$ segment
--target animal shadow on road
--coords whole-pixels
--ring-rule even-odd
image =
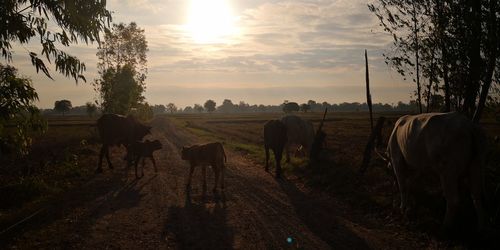
[[[184,206],[175,205],[168,208],[168,213],[163,234],[166,241],[169,246],[175,246],[184,249],[233,249],[234,231],[226,224],[227,218],[227,213],[225,201],[225,196],[223,192],[215,194],[213,200],[208,200],[205,192],[200,196],[192,196],[190,191],[186,189]]]
[[[300,190],[292,183],[285,179],[278,179],[277,181],[290,200],[295,209],[296,213],[303,222],[314,234],[320,238],[330,246],[335,249],[370,249],[371,247],[360,237],[343,223],[339,219],[342,212],[337,208],[326,204],[324,200],[317,199],[313,197],[309,197]]]

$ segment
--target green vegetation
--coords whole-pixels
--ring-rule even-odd
[[[10,158],[14,158],[26,155],[29,151],[32,141],[32,137],[45,132],[46,125],[34,103],[38,100],[38,96],[32,84],[31,79],[18,76],[18,72],[14,67],[8,66],[4,66],[0,64],[0,160]]]
[[[98,66],[100,78],[93,83],[100,94],[102,108],[104,112],[120,114],[124,115],[128,114],[133,110],[142,117],[152,118],[152,110],[149,105],[145,103],[143,93],[145,89],[145,82],[147,70],[146,62],[147,64],[146,52],[148,51],[147,42],[145,37],[144,30],[140,28],[133,22],[128,25],[122,23],[113,25],[112,29],[105,32],[104,41],[99,48],[97,55],[99,60]],[[147,110],[151,109],[151,112]]]
[[[13,161],[0,160],[0,195],[3,201],[0,205],[0,211],[1,217],[0,224],[3,225],[16,216],[40,206],[46,201],[57,197],[68,190],[79,186],[88,181],[93,175],[97,158],[98,147],[95,129],[89,125],[94,124],[95,120],[87,116],[75,117],[48,117],[48,125],[47,133],[33,138],[33,145],[27,156]]]

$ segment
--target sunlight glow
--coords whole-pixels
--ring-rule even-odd
[[[186,30],[194,41],[197,43],[226,43],[230,37],[238,32],[235,26],[236,17],[233,14],[230,6],[227,0],[191,0],[188,17],[188,22],[186,26]]]

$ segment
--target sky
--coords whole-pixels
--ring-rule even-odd
[[[302,103],[311,100],[333,103],[366,101],[365,85],[364,50],[368,50],[370,69],[370,81],[373,102],[394,103],[410,100],[414,88],[411,82],[405,81],[385,64],[382,54],[391,49],[392,38],[382,31],[375,16],[368,11],[367,4],[372,1],[362,0],[298,0],[294,1],[226,0],[107,0],[108,9],[113,11],[113,22],[136,23],[144,29],[149,48],[145,97],[149,104],[166,104],[172,102],[181,107],[197,103],[202,104],[209,99],[215,100],[219,106],[224,99],[231,99],[235,103],[242,101],[252,104],[279,104],[286,100]],[[98,97],[91,84],[97,76],[97,44],[77,44],[63,50],[79,58],[88,66],[85,75],[87,82],[78,83],[57,73],[52,69],[53,81],[42,74],[37,74],[28,57],[26,50],[40,51],[38,46],[34,43],[24,46],[14,46],[13,65],[19,69],[20,73],[32,79],[40,99],[37,105],[42,108],[52,108],[56,100],[69,99],[75,107]]]

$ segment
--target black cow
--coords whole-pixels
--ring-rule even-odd
[[[109,146],[117,146],[124,145],[127,149],[127,156],[129,153],[129,148],[134,142],[141,141],[145,135],[150,134],[151,127],[141,123],[131,116],[124,116],[113,114],[103,114],[97,121],[97,127],[103,145],[102,146],[100,153],[98,165],[96,172],[102,172],[102,158],[105,153],[109,168],[113,168],[112,164],[109,158]],[[126,157],[130,166],[131,164],[132,157]]]
[[[287,129],[283,122],[276,120],[272,120],[267,122],[264,126],[264,144],[266,155],[266,159],[265,170],[269,172],[269,163],[268,165],[269,157],[269,148],[273,151],[275,159],[276,165],[276,177],[279,178],[281,177],[281,162],[283,150],[288,140],[287,135]]]

